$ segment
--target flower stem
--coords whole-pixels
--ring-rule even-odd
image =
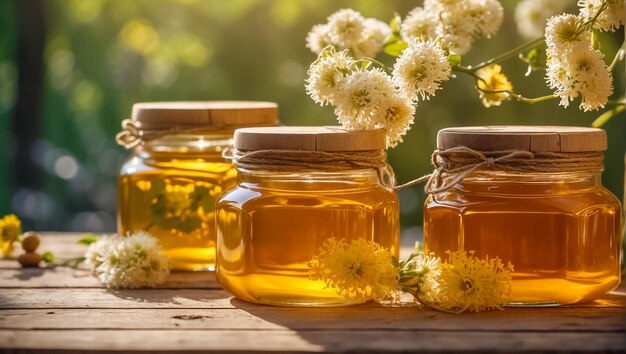
[[[592,28],[593,30],[593,26],[601,14],[608,8],[608,4],[606,0],[603,0],[603,1],[597,12],[595,14],[589,21],[587,21],[577,33],[578,36],[580,34],[587,29],[591,30]]]
[[[476,71],[477,70],[495,63],[498,63],[508,59],[516,56],[520,53],[538,46],[544,43],[544,36],[519,46],[513,49],[493,58],[486,61],[480,63],[476,65],[464,67],[458,66],[461,68],[472,71]]]
[[[558,96],[552,95],[548,95],[532,98],[528,98],[509,90],[487,90],[481,89],[477,87],[478,90],[486,93],[495,94],[502,93],[507,94],[519,101],[531,104],[537,103],[554,99],[558,98]]]
[[[622,61],[624,58],[625,53],[626,49],[626,41],[622,43],[622,44],[616,53],[611,63],[608,67],[609,71],[613,71],[618,62]]]
[[[476,89],[481,92],[495,94],[500,93],[504,93],[509,95],[519,101],[527,103],[532,104],[558,98],[554,95],[549,95],[532,98],[528,98],[522,95],[509,90],[488,90],[482,89],[476,84]],[[466,74],[472,77],[477,81],[484,81],[484,79],[479,76],[472,70],[468,68],[458,66],[453,68],[453,70]]]
[[[619,105],[613,109],[606,112],[601,115],[592,123],[592,127],[598,128],[602,126],[615,116],[624,111],[626,107],[626,102],[616,103],[619,104]]]

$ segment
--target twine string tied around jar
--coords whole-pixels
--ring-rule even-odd
[[[130,149],[143,144],[163,137],[168,135],[189,134],[194,134],[212,130],[225,128],[225,127],[216,125],[197,127],[199,126],[189,126],[171,125],[165,129],[159,129],[149,130],[140,128],[133,120],[129,119],[122,120],[122,131],[116,135],[116,142],[120,145],[127,149]]]
[[[431,157],[431,163],[435,168],[432,173],[393,188],[399,190],[418,184],[426,182],[424,189],[426,194],[436,194],[448,190],[475,171],[480,170],[495,170],[528,173],[550,173],[571,172],[585,170],[600,169],[604,166],[602,154],[597,152],[577,153],[535,152],[520,150],[488,151],[477,151],[464,146],[459,146],[450,149],[434,151]]]
[[[386,152],[382,150],[337,152],[294,150],[272,150],[241,151],[233,148],[224,150],[223,157],[230,161],[238,168],[253,170],[268,170],[282,172],[316,171],[337,172],[355,168],[375,170],[381,185],[393,190],[395,184],[395,176],[392,168],[386,161]]]

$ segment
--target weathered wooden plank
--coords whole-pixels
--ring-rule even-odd
[[[92,288],[97,287],[102,288],[103,286],[96,278],[92,276],[90,271],[86,269],[75,269],[67,267],[43,268],[17,268],[0,269],[0,288],[46,288],[50,287],[55,288]],[[213,272],[172,272],[163,284],[156,287],[160,288],[220,289]]]
[[[156,310],[136,309],[42,309],[0,310],[0,329],[60,329],[165,329],[219,329],[274,330],[278,329],[313,330],[347,329],[416,330],[455,330],[466,329],[474,331],[508,331],[513,332],[536,331],[620,332],[626,329],[624,309],[592,309],[588,308],[570,309],[559,308],[539,309],[528,309],[516,308],[485,313],[456,315],[416,308],[388,308],[369,306],[358,306],[342,308],[326,308],[310,309],[262,306],[235,302],[237,309],[160,309]]]
[[[73,308],[233,308],[231,301],[241,304],[248,304],[245,302],[232,299],[225,291],[216,289],[155,289],[111,290],[100,288],[8,288],[0,290],[0,309]],[[616,295],[607,295],[599,302],[580,304],[572,308],[624,308],[623,297]],[[378,306],[373,303],[367,306]]]
[[[49,308],[169,308],[233,308],[234,306],[230,303],[231,297],[222,290],[186,289],[163,289],[111,290],[95,288],[74,289],[58,288],[44,288],[40,289],[0,289],[0,309]]]
[[[246,330],[231,331],[177,330],[162,331],[158,330],[85,330],[78,331],[48,330],[24,331],[18,330],[0,330],[0,348],[41,353],[47,350],[83,350],[111,352],[125,350],[157,350],[161,353],[168,352],[180,352],[192,350],[205,351],[270,352],[274,351],[289,352],[356,352],[441,351],[446,352],[471,350],[480,352],[491,351],[577,351],[623,352],[625,344],[623,333],[520,332],[516,333],[500,332],[452,331],[410,331],[404,330],[390,331],[368,330],[346,331],[320,331],[270,330],[266,331]]]

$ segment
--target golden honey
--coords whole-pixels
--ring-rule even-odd
[[[234,130],[240,126],[277,125],[277,105],[270,102],[227,101],[210,101],[206,102],[159,102],[139,103],[134,105],[132,119],[123,122],[123,131],[118,136],[118,142],[128,148],[134,148],[132,155],[122,167],[118,181],[118,230],[121,235],[143,230],[156,237],[171,260],[171,268],[177,270],[215,270],[216,227],[215,222],[215,204],[218,197],[223,191],[236,183],[237,173],[233,165],[222,157],[223,151],[232,147]]]
[[[236,183],[236,171],[232,165],[221,158],[221,151],[232,140],[230,136],[205,136],[205,141],[213,141],[197,151],[191,153],[188,148],[166,149],[171,151],[159,151],[158,146],[171,146],[172,141],[156,141],[141,149],[123,165],[119,178],[119,231],[123,234],[140,230],[144,230],[157,237],[172,262],[173,269],[184,270],[215,270],[215,202],[222,191]],[[198,140],[197,136],[176,137],[175,140],[189,144]]]
[[[510,172],[497,170],[475,172],[447,191],[429,196],[425,202],[424,217],[425,249],[445,258],[447,250],[474,250],[479,257],[498,257],[514,265],[511,305],[529,305],[542,306],[570,304],[592,300],[617,287],[621,272],[620,262],[622,213],[619,200],[601,185],[601,169],[573,171],[559,173],[523,172]]]
[[[353,169],[336,172],[313,171],[289,172],[239,169],[238,185],[220,197],[217,207],[217,235],[218,240],[217,259],[217,277],[222,286],[236,297],[247,301],[267,304],[299,306],[334,306],[351,304],[358,301],[340,297],[335,289],[327,287],[324,282],[310,279],[309,262],[320,250],[325,241],[332,237],[345,240],[364,239],[375,242],[388,249],[393,255],[398,256],[399,250],[398,200],[395,192],[381,185],[376,171],[369,169]]]

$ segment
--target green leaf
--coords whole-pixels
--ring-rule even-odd
[[[98,241],[99,237],[97,235],[93,234],[85,234],[82,238],[77,241],[77,245],[78,244],[87,246],[97,241]]]
[[[393,17],[390,21],[389,25],[391,29],[393,34],[399,33],[401,24],[401,17],[399,14],[395,13]]]
[[[151,196],[155,197],[163,193],[165,189],[166,185],[164,180],[155,178],[151,182],[151,186],[149,192]]]
[[[545,60],[546,62],[545,52],[542,50],[537,49],[539,48],[535,48],[531,50],[525,55],[521,54],[518,56],[521,60],[528,64],[528,68],[524,76],[529,76],[532,72],[545,69],[546,65]]]
[[[408,44],[401,40],[399,39],[397,40],[389,43],[385,45],[384,49],[384,53],[394,57],[398,57],[408,46]]]
[[[454,54],[450,54],[447,59],[450,66],[454,67],[458,67],[461,63],[462,58],[461,57],[460,55],[456,54],[452,53]]]
[[[178,217],[169,217],[167,218],[163,218],[159,220],[156,222],[158,226],[162,228],[167,230],[175,228],[181,223],[181,219]]]
[[[164,218],[167,212],[167,198],[162,194],[156,197],[156,201],[155,203],[151,205],[151,210],[153,219],[156,221],[160,220],[160,219]]]
[[[186,218],[176,225],[176,229],[182,232],[187,233],[188,233],[200,227],[202,221],[199,217],[195,216],[191,216],[187,218]]]
[[[215,199],[210,196],[207,196],[200,201],[200,205],[205,213],[208,213],[214,211],[216,202]]]
[[[50,264],[54,263],[54,256],[51,251],[47,251],[42,254],[42,258],[44,262]]]

